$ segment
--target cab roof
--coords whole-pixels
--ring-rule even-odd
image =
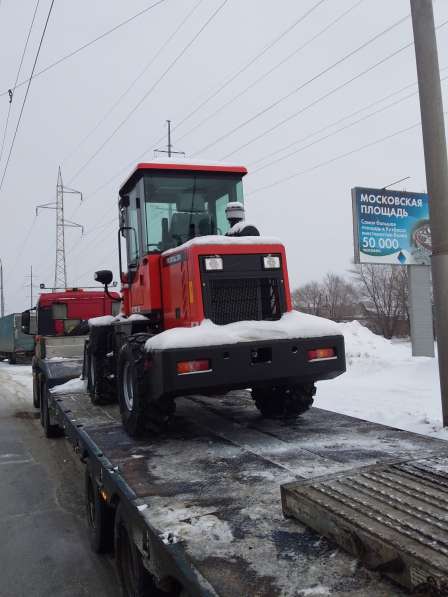
[[[238,174],[243,176],[248,173],[246,167],[222,163],[202,160],[156,158],[150,162],[138,163],[134,170],[120,188],[119,193],[122,196],[129,192],[135,186],[136,182],[140,179],[145,171],[155,171],[164,172],[168,171],[187,172],[203,172],[229,174]]]

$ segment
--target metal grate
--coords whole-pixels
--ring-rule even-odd
[[[286,515],[294,517],[335,541],[342,547],[365,562],[367,566],[390,576],[408,589],[427,595],[448,596],[448,459],[442,456],[390,465],[377,465],[356,472],[344,473],[310,482],[298,482],[282,486],[283,511]]]
[[[278,279],[270,278],[248,278],[244,279],[210,279],[205,282],[204,293],[204,303],[205,317],[220,325],[238,321],[259,320],[275,320],[281,318],[280,285]]]

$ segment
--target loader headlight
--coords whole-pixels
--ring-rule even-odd
[[[219,271],[223,270],[223,261],[222,257],[216,256],[210,256],[212,257],[207,257],[204,259],[205,265],[205,269],[208,271]]]
[[[279,256],[268,255],[263,257],[263,265],[264,269],[279,269],[281,265]]]

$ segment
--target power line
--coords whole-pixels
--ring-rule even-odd
[[[46,19],[44,27],[39,44],[33,65],[30,78],[29,78],[27,87],[21,108],[15,131],[13,137],[2,177],[0,183],[0,191],[1,191],[7,171],[17,134],[28,95],[31,83],[40,52],[47,28],[48,24],[55,0],[52,0]]]
[[[237,94],[232,97],[204,119],[197,124],[177,139],[180,141],[215,117],[226,108],[265,79],[276,70],[282,66],[292,58],[298,54],[304,49],[339,22],[366,0],[358,0],[355,4],[334,19],[317,33],[289,54],[260,76],[254,81]],[[181,121],[178,126],[179,126],[185,121]]]
[[[286,117],[271,127],[252,138],[248,141],[220,159],[224,160],[237,152],[270,133],[279,128],[294,118],[298,116],[347,86],[397,55],[406,49],[410,48],[414,44],[410,42],[375,63],[369,67],[343,83],[335,87],[328,92],[320,96],[315,100]]]
[[[282,121],[267,131],[258,136],[257,139],[267,134],[282,124],[293,118],[300,113],[330,96],[340,89],[384,63],[406,49],[412,46],[412,41],[377,62],[347,81],[320,97],[312,103]],[[99,186],[95,188],[92,192],[87,195],[91,198],[96,195],[130,168],[150,150],[146,149],[125,166]],[[341,119],[341,121],[352,116],[396,94],[414,85],[410,84],[392,93],[385,96],[381,99],[368,105]],[[439,29],[446,25],[448,21],[444,21],[436,28]],[[254,138],[247,143],[239,148],[240,149],[253,142]],[[272,153],[265,156],[262,160],[266,159],[272,155]],[[340,121],[336,121],[333,125],[338,124]],[[323,131],[318,130],[315,134]],[[284,149],[290,148],[287,145]],[[256,160],[257,164],[261,160]],[[107,210],[104,215],[108,214]]]
[[[127,115],[97,149],[83,164],[70,179],[71,182],[76,179],[79,175],[92,161],[102,150],[107,144],[124,125],[149,96],[154,91],[158,85],[197,39],[218,14],[229,0],[224,0],[201,27],[191,40],[187,43],[181,51],[160,76],[151,87],[135,105]]]
[[[26,245],[32,233],[36,223],[37,219],[36,215],[35,215],[29,228],[25,236],[22,240],[13,265],[10,269],[10,272],[13,273],[16,271],[16,267],[24,251]],[[6,282],[10,279],[8,274]]]
[[[251,172],[252,175],[266,168],[276,164],[300,152],[340,133],[375,116],[380,113],[392,108],[406,100],[416,96],[418,91],[409,94],[358,119],[312,142],[276,159],[275,159],[252,171]],[[313,133],[306,138],[314,137],[316,133]],[[326,128],[329,128],[335,125],[330,125]],[[448,78],[448,77],[444,77],[443,81]]]
[[[34,74],[33,77],[36,78],[47,72],[61,63],[69,59],[90,46],[103,39],[112,33],[116,31],[157,6],[166,1],[167,0],[159,0],[122,22],[95,38],[69,53],[63,56]],[[30,79],[25,79],[16,85],[16,88],[20,87],[28,83]],[[4,96],[8,94],[8,89],[0,93],[0,97]]]
[[[199,0],[187,14],[181,22],[160,46],[156,53],[152,57],[134,80],[130,84],[126,89],[115,101],[112,105],[103,115],[95,125],[82,139],[75,147],[62,161],[63,163],[70,159],[76,152],[98,129],[127,95],[154,63],[166,47],[175,37],[184,25],[202,3],[205,0]]]
[[[14,85],[8,92],[10,97],[9,102],[7,115],[3,134],[0,152],[0,164],[3,156],[5,142],[8,128],[12,105],[13,97],[15,91],[25,55],[37,12],[39,6],[40,0],[37,0],[33,14],[32,20],[30,25],[28,31],[24,47],[19,64],[19,65],[15,80]]]
[[[278,35],[248,62],[228,79],[216,90],[204,100],[182,119],[177,124],[173,129],[173,131],[180,127],[213,99],[223,90],[231,84],[237,77],[243,73],[262,57],[289,33],[312,13],[316,9],[327,0],[320,0],[307,11],[300,16],[290,25]],[[157,145],[165,137],[162,137],[155,142]]]
[[[326,136],[321,138],[282,157],[266,164],[250,172],[252,175],[263,169],[289,157],[294,154],[304,150],[322,141],[370,118],[416,95],[416,92],[406,96],[363,117],[337,130]],[[404,90],[416,85],[416,83],[411,84],[403,87],[398,90],[379,99],[334,122],[329,124],[299,140],[292,143],[288,147],[313,137],[320,133],[333,127],[345,120],[396,95]],[[96,194],[116,178],[117,174],[104,183],[93,192],[91,196]],[[141,156],[136,158],[121,171],[129,169]],[[268,157],[277,153],[282,150],[270,153]],[[104,214],[105,216],[109,211],[109,207]],[[448,76],[441,79],[444,80],[448,78]],[[440,70],[446,70],[447,67]]]
[[[273,187],[297,177],[311,172],[357,153],[366,149],[384,142],[397,136],[405,133],[420,126],[421,122],[419,122],[376,140],[363,145],[359,147],[334,157],[304,170],[299,171],[268,184],[257,188],[246,194],[249,196]]]
[[[264,108],[229,131],[212,142],[202,148],[193,155],[194,156],[205,151],[230,136],[234,133],[241,130],[241,128],[254,121],[297,93],[335,68],[376,41],[383,36],[410,18],[410,15],[408,14],[383,30],[353,50],[349,52],[341,58],[289,92]]]
[[[406,90],[417,86],[417,81],[404,86],[395,91],[388,94],[354,111],[347,115],[340,118],[311,133],[280,148],[273,151],[254,161],[249,163],[250,166],[263,162],[267,159],[276,155],[292,147],[298,143],[302,142],[337,125],[346,120],[395,96]],[[264,165],[254,170],[250,170],[252,175],[266,166]],[[445,67],[439,70],[442,74],[448,67]],[[444,76],[441,81],[446,80],[448,76]],[[272,165],[273,161],[266,165]],[[411,96],[406,96],[406,98],[402,98],[402,100]],[[411,95],[416,95],[417,91],[416,92]],[[286,157],[293,154],[288,154]]]
[[[220,158],[221,160],[225,160],[230,156],[277,129],[294,118],[298,116],[319,103],[363,76],[391,59],[405,50],[413,46],[414,42],[412,41],[399,48],[348,80],[322,95],[312,102],[304,107],[298,110],[289,116],[283,119],[268,129],[257,135],[231,152]],[[446,20],[436,27],[437,31],[442,28],[448,23],[448,20]]]
[[[301,22],[313,11],[326,0],[321,0],[310,8],[310,10],[303,14],[295,21],[277,36],[247,63],[233,75],[223,84],[192,111],[183,118],[177,125],[173,127],[173,131],[175,130],[188,120],[200,109],[204,106],[253,64],[282,39],[296,26]],[[165,137],[163,136],[154,142],[137,157],[125,167],[121,168],[119,172],[110,178],[94,190],[89,196],[94,196],[129,168],[133,166],[135,162],[151,150],[154,145],[162,141]],[[357,7],[363,0],[359,0],[353,7],[342,14],[340,18],[344,16],[351,10]],[[335,19],[328,27],[334,24],[339,19]]]

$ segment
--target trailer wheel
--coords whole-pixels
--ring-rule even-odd
[[[89,533],[90,544],[93,551],[97,553],[108,553],[113,551],[113,530],[114,525],[112,509],[102,500],[95,482],[88,466],[85,472],[85,492],[86,514]]]
[[[51,422],[48,404],[48,389],[45,380],[42,380],[41,387],[41,399],[40,401],[41,405],[40,409],[41,417],[41,423],[43,427],[45,435],[48,439],[62,436],[62,431],[58,425],[51,424]]]
[[[149,573],[143,566],[142,558],[132,538],[132,534],[126,522],[121,504],[119,504],[115,514],[114,543],[117,571],[122,588],[124,597],[166,597],[166,593],[159,591],[155,585],[153,577]]]
[[[40,383],[41,385],[40,375],[38,372],[33,370],[32,379],[33,377],[33,406],[37,409],[41,408],[40,407]]]
[[[295,418],[307,411],[313,404],[313,397],[316,391],[314,384],[306,384],[304,385],[278,386],[266,387],[256,387],[252,388],[252,396],[258,409],[265,418],[283,418],[288,419]]]
[[[17,359],[15,354],[11,352],[8,358],[8,363],[12,365],[16,364],[17,363]]]

